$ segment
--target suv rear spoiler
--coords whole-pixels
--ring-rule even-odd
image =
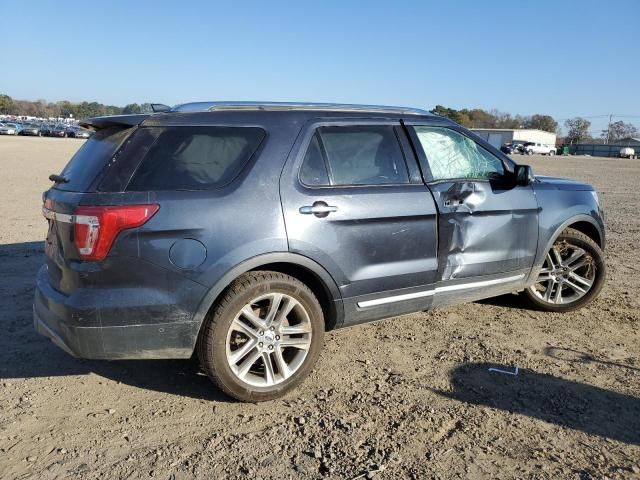
[[[79,125],[85,128],[95,131],[106,128],[116,126],[129,127],[138,125],[151,115],[149,114],[132,114],[130,115],[120,115],[96,117],[80,120]]]

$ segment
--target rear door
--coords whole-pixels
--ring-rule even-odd
[[[408,126],[410,135],[416,146],[428,186],[433,193],[439,211],[438,292],[457,292],[468,289],[475,290],[488,286],[504,285],[507,291],[523,282],[533,264],[538,242],[538,205],[531,185],[516,186],[509,171],[514,167],[497,153],[491,152],[489,145],[482,145],[462,129],[446,125],[414,125]]]
[[[418,166],[405,133],[398,121],[325,121],[308,124],[295,144],[282,176],[280,188],[290,251],[309,257],[324,267],[339,284],[344,301],[346,318],[352,323],[428,308],[431,304],[430,294],[423,293],[434,283],[437,273],[437,211],[432,195],[422,181]]]

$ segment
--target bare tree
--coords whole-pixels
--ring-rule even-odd
[[[617,121],[612,123],[611,123],[607,129],[602,130],[601,137],[606,138],[608,143],[617,141],[625,138],[629,138],[638,135],[638,129],[632,124],[626,123],[622,121]]]
[[[589,129],[591,125],[591,122],[581,117],[576,117],[571,119],[566,120],[564,124],[568,131],[566,138],[566,141],[572,144],[579,142],[582,140],[589,138]]]

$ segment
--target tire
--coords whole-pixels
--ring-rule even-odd
[[[550,156],[554,156],[555,154],[556,153],[552,150],[551,150],[548,155]]]
[[[527,149],[526,154],[530,156],[533,155],[533,151],[532,150],[528,150]]]
[[[602,250],[591,238],[576,230],[569,228],[562,232],[547,255],[541,271],[536,282],[524,291],[527,300],[536,308],[544,311],[557,312],[566,312],[576,310],[583,307],[593,301],[599,294],[605,282],[606,276],[606,267]],[[587,292],[581,294],[570,285],[574,285]],[[581,251],[585,252],[582,256],[578,256],[572,261],[570,260]],[[561,261],[557,261],[557,253],[561,256]],[[587,262],[578,268],[574,268],[583,262]],[[586,280],[590,285],[587,290]],[[555,301],[558,297],[559,289],[559,302]]]
[[[238,278],[225,290],[204,322],[197,344],[197,353],[202,367],[211,380],[225,393],[241,401],[258,402],[279,398],[300,384],[311,372],[322,350],[325,325],[322,309],[315,295],[304,283],[283,273],[267,271],[247,272]],[[267,368],[266,361],[270,364],[271,368]]]

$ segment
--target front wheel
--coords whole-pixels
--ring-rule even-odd
[[[227,394],[242,401],[256,402],[276,399],[297,386],[310,373],[318,358],[323,344],[324,326],[323,312],[317,299],[311,290],[299,280],[279,272],[258,271],[246,273],[234,281],[226,290],[205,322],[198,343],[198,354],[201,365],[213,382]]]
[[[526,154],[530,156],[533,155],[533,151],[532,150],[528,150],[527,149]]]
[[[525,295],[534,306],[542,310],[557,312],[565,312],[581,308],[595,299],[604,285],[606,274],[606,270],[603,253],[599,246],[589,237],[576,230],[569,228],[562,232],[547,254],[543,265],[534,284],[525,290]]]
[[[555,155],[555,151],[551,150],[548,155],[550,156],[554,156]]]

